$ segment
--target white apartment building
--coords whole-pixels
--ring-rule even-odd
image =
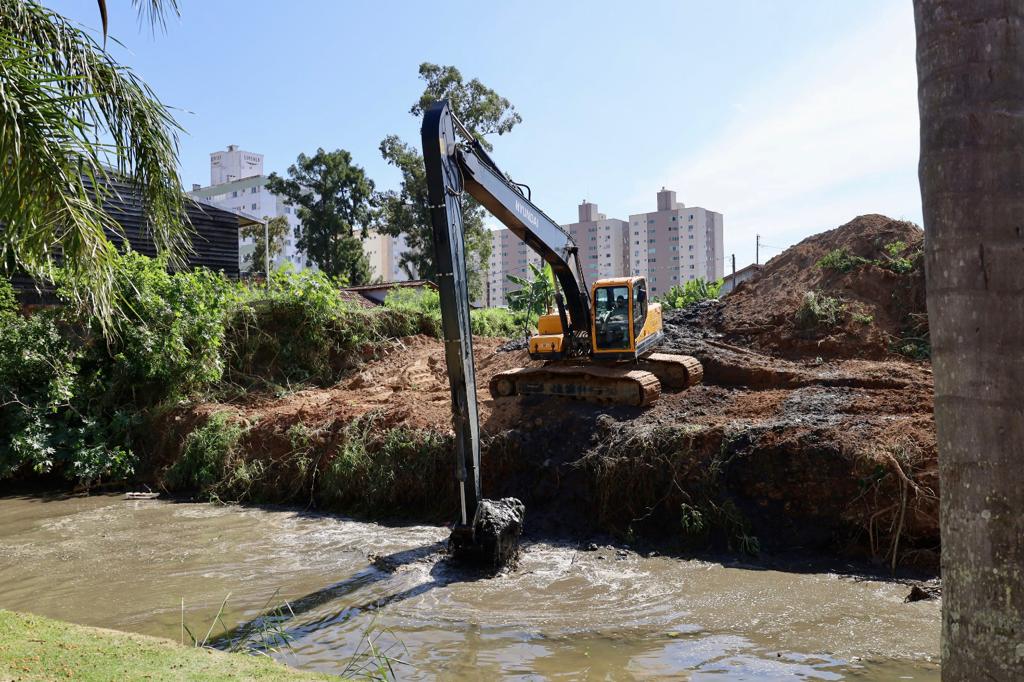
[[[394,237],[371,230],[363,242],[363,247],[370,263],[372,281],[380,280],[386,282],[406,281],[411,279],[400,265],[402,255],[408,250],[404,235]]]
[[[583,201],[578,207],[578,222],[561,226],[573,237],[578,249],[578,254],[585,278],[588,286],[598,279],[625,276],[629,271],[629,256],[627,234],[628,223],[618,219],[608,219],[605,214],[599,213],[596,204]]]
[[[672,287],[696,279],[717,280],[724,276],[723,215],[700,207],[687,207],[676,199],[676,193],[663,188],[657,195],[657,211],[631,215],[629,222],[628,249],[631,274],[646,276],[651,295],[662,295]]]
[[[304,255],[296,246],[295,229],[300,223],[294,208],[286,203],[284,199],[273,194],[266,188],[267,177],[263,173],[263,155],[240,150],[237,145],[229,145],[226,151],[210,153],[210,186],[204,187],[194,184],[190,195],[221,207],[244,213],[259,219],[286,216],[289,226],[282,250],[272,261],[272,268],[289,263],[298,271],[308,267]],[[255,238],[240,238],[239,250],[240,266],[244,272],[247,268],[246,259],[255,249]],[[256,264],[257,269],[262,270],[262,265]]]

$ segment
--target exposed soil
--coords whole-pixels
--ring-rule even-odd
[[[860,216],[837,228],[808,238],[768,261],[759,278],[736,287],[713,325],[730,339],[786,357],[853,357],[879,359],[893,355],[898,349],[900,338],[926,333],[924,276],[920,253],[923,242],[923,231],[912,223],[874,214]],[[836,325],[809,327],[798,323],[797,313],[807,291],[838,298],[842,302],[843,310]],[[851,257],[865,259],[846,272],[817,265],[821,259],[834,250],[842,250]],[[902,242],[905,246],[901,253],[914,265],[909,272],[900,273],[886,267],[895,258],[885,247]]]
[[[651,408],[606,407],[563,399],[520,398],[492,399],[485,389],[493,373],[531,363],[522,349],[500,350],[501,339],[474,339],[484,451],[484,493],[489,497],[515,496],[527,503],[526,528],[572,533],[598,531],[683,544],[722,544],[736,550],[814,548],[872,557],[884,563],[935,567],[938,554],[938,483],[930,364],[894,355],[890,338],[898,335],[907,315],[923,313],[923,282],[917,272],[898,274],[871,264],[844,273],[826,272],[814,264],[838,245],[871,260],[890,242],[920,243],[915,227],[880,216],[863,216],[835,230],[808,239],[771,261],[758,281],[744,285],[722,301],[709,301],[665,314],[666,341],[660,350],[696,356],[704,364],[704,383],[683,392],[667,393]],[[296,448],[291,430],[298,423],[314,434],[317,456],[312,475],[302,468],[311,503],[352,511],[316,493],[318,467],[327,466],[345,439],[345,426],[373,414],[372,429],[450,433],[450,398],[441,341],[418,335],[398,342],[383,358],[365,365],[332,388],[303,390],[282,397],[256,396],[241,404],[203,403],[168,416],[176,426],[158,449],[156,472],[178,455],[181,437],[212,412],[227,410],[248,428],[241,446],[247,457],[280,459]],[[413,458],[394,464],[395,498],[405,513],[457,507],[450,451],[442,451],[421,469]],[[871,324],[851,320],[817,338],[802,332],[791,322],[805,290],[824,290],[872,313]],[[356,490],[331,499],[352,500]],[[296,501],[282,493],[270,501]]]

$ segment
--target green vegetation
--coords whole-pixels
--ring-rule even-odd
[[[817,266],[823,269],[828,269],[843,273],[848,272],[862,265],[869,264],[873,262],[869,259],[850,254],[846,248],[839,248],[829,252],[817,262]]]
[[[225,653],[207,648],[189,647],[164,639],[66,623],[38,616],[0,610],[0,676],[4,679],[33,680],[50,680],[61,678],[92,680],[139,679],[158,680],[320,680],[337,679],[323,674],[303,672],[289,668],[267,657]]]
[[[271,262],[283,252],[285,242],[291,230],[286,216],[281,215],[273,218],[264,215],[263,220],[267,223],[265,231],[262,224],[247,225],[240,230],[240,237],[254,239],[254,250],[245,255],[244,262],[249,273],[257,272],[266,275],[265,266],[267,259],[265,254],[266,248],[265,243],[269,236],[270,249],[269,258]]]
[[[681,309],[699,301],[717,298],[722,285],[722,280],[709,282],[702,278],[688,281],[681,286],[677,285],[672,287],[665,295],[657,299],[665,309]]]
[[[820,292],[808,291],[804,295],[803,299],[796,312],[795,317],[798,328],[806,332],[811,332],[819,329],[835,327],[840,321],[845,307],[839,298],[828,296]]]
[[[507,297],[509,310],[515,314],[525,328],[536,325],[540,316],[546,313],[554,301],[556,290],[553,272],[550,265],[546,263],[541,267],[529,263],[530,276],[526,278],[513,275],[506,276],[510,282],[518,286],[517,290],[510,292]]]
[[[186,490],[209,489],[224,479],[226,461],[236,445],[242,433],[241,427],[235,423],[229,422],[227,413],[221,412],[211,416],[205,424],[187,435],[184,442],[181,456],[171,467],[167,476],[168,482],[173,488]]]
[[[441,322],[439,293],[433,289],[425,288],[419,290],[399,287],[390,291],[385,300],[385,308],[420,317],[423,333],[434,336],[440,336]],[[470,316],[473,334],[478,336],[507,338],[516,335],[521,326],[518,317],[508,310],[500,308],[473,309]]]
[[[888,244],[883,247],[883,257],[878,259],[870,259],[850,254],[846,248],[839,248],[831,251],[817,262],[818,267],[842,273],[851,271],[863,265],[874,265],[901,274],[906,274],[914,270],[920,260],[921,254],[921,248],[911,251],[907,243],[901,240],[897,240]]]
[[[399,291],[382,308],[368,309],[350,304],[342,298],[336,282],[319,273],[273,272],[267,286],[250,287],[202,269],[169,273],[165,262],[130,252],[115,258],[112,291],[126,302],[121,319],[107,329],[89,307],[77,306],[74,291],[63,285],[59,292],[66,304],[24,316],[18,312],[9,283],[0,280],[0,480],[18,475],[55,472],[87,486],[129,478],[137,468],[148,416],[181,400],[211,394],[227,397],[253,389],[280,392],[304,385],[331,385],[348,370],[379,352],[389,339],[418,333],[439,334],[440,314],[436,292]],[[220,442],[210,433],[195,437],[188,460],[174,475],[179,486],[202,488],[215,473],[204,465],[204,448]],[[504,310],[478,310],[472,314],[474,333],[496,336],[513,336],[518,328],[512,314]],[[243,476],[232,490],[247,487]],[[249,479],[260,478],[261,472],[248,471]],[[60,271],[56,273],[57,282],[67,282]]]
[[[295,163],[288,167],[288,179],[271,172],[266,184],[267,189],[297,208],[297,215],[302,224],[296,229],[296,246],[305,253],[308,261],[316,265],[325,273],[353,285],[366,284],[370,278],[370,267],[362,242],[374,220],[375,213],[374,184],[361,167],[353,163],[351,153],[341,149],[329,152],[321,148],[311,157],[300,153]]]
[[[408,145],[396,135],[389,135],[380,144],[380,152],[385,160],[400,171],[402,178],[400,190],[379,194],[381,210],[381,232],[395,236],[403,235],[409,250],[402,255],[400,264],[409,276],[432,279],[436,273],[433,260],[432,230],[423,159],[418,144]],[[455,115],[479,135],[480,142],[489,151],[492,146],[483,136],[507,134],[522,119],[510,102],[475,78],[466,82],[457,67],[422,63],[419,68],[419,77],[425,82],[424,91],[409,111],[418,120],[422,119],[423,110],[434,101],[447,98]],[[486,263],[491,253],[491,233],[484,225],[484,209],[470,196],[463,199],[463,225],[467,257],[470,262]],[[483,291],[484,283],[481,268],[471,268],[468,273],[471,298],[478,298]]]
[[[158,250],[177,258],[184,252],[190,230],[184,211],[184,195],[177,173],[177,124],[151,90],[129,69],[117,63],[98,41],[79,25],[31,0],[5,0],[0,11],[0,146],[4,151],[0,172],[0,275],[8,268],[17,268],[43,278],[55,267],[54,254],[60,255],[70,293],[108,323],[123,300],[117,296],[112,283],[117,253],[106,232],[121,230],[103,210],[103,201],[112,195],[106,181],[115,176],[128,180],[141,193],[141,204]],[[176,3],[154,0],[140,4],[140,18],[159,26],[167,9],[176,9]]]

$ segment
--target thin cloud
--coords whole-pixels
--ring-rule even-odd
[[[862,213],[883,212],[916,220],[921,213],[916,171],[918,152],[918,125],[913,18],[909,6],[899,6],[880,15],[823,51],[809,51],[801,61],[760,87],[733,108],[733,117],[710,142],[668,169],[661,183],[679,190],[681,198],[725,213],[727,253],[735,251],[741,264],[753,259],[754,234],[759,232],[767,243],[787,245],[808,235],[840,224]]]

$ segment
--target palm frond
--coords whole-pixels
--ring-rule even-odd
[[[128,69],[117,64],[88,34],[32,0],[0,0],[0,257],[0,265],[20,268],[35,276],[48,277],[59,258],[67,270],[72,290],[106,321],[118,303],[111,300],[113,246],[106,235],[120,229],[101,207],[110,194],[107,182],[113,173],[129,182],[141,197],[148,230],[159,251],[168,254],[172,263],[180,264],[188,247],[189,228],[184,208],[184,194],[177,175],[178,125],[147,85]]]

